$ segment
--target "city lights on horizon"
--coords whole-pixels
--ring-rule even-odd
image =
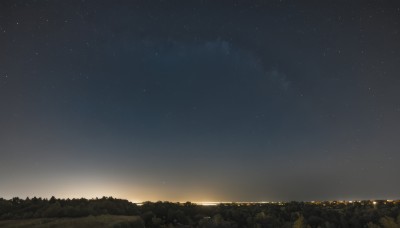
[[[284,205],[293,202],[312,204],[319,204],[325,206],[329,204],[352,204],[356,203],[369,204],[376,206],[379,204],[384,204],[389,203],[400,204],[400,199],[376,199],[354,200],[316,200],[306,201],[300,200],[278,201],[194,201],[189,200],[185,201],[163,200],[139,200],[137,199],[133,200],[128,198],[115,196],[102,196],[98,197],[94,196],[85,196],[77,197],[79,196],[65,197],[59,197],[55,196],[55,198],[64,199],[79,199],[84,198],[89,200],[93,200],[100,199],[104,197],[108,198],[112,198],[126,200],[139,206],[140,206],[146,203],[166,202],[173,203],[181,204],[190,203],[203,206],[216,206],[220,204],[235,204],[241,206],[256,204],[267,204]],[[48,197],[48,196],[43,197],[37,196],[35,197],[37,198],[49,199],[53,196]],[[33,198],[36,196],[29,196],[27,197],[18,197],[22,199],[27,198]],[[11,199],[15,197],[0,197],[6,199],[8,198]]]
[[[157,201],[160,202],[167,202],[183,204],[189,202],[197,205],[208,206],[216,206],[220,204],[234,204],[241,205],[262,204],[272,204],[283,205],[292,202],[299,202],[315,204],[322,204],[325,206],[326,203],[333,204],[344,204],[363,203],[368,202],[374,205],[376,205],[379,203],[399,203],[400,201],[400,200],[391,200],[393,199],[379,200],[371,199],[369,200],[334,200],[312,201],[192,201],[194,202],[188,201],[184,202],[162,201]],[[138,202],[130,201],[140,206],[147,202],[158,202],[156,201],[146,201]]]

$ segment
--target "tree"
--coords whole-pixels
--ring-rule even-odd
[[[300,215],[296,221],[294,222],[293,227],[294,228],[307,228],[307,224],[303,216],[304,215]]]
[[[397,224],[393,218],[386,216],[382,218],[379,221],[381,225],[385,228],[399,228],[399,226],[400,224]]]

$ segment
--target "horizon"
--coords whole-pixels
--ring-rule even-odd
[[[400,202],[400,198],[398,199],[386,199],[382,198],[368,199],[350,199],[352,200],[344,199],[339,199],[317,200],[304,201],[298,200],[276,201],[189,201],[191,200],[185,201],[157,200],[155,201],[148,200],[140,201],[133,201],[128,199],[112,197],[113,196],[105,196],[88,198],[84,197],[62,198],[54,196],[48,197],[32,196],[34,197],[22,197],[14,196],[16,197],[6,198],[0,197],[0,199],[8,200],[12,200],[14,198],[18,198],[23,200],[36,198],[38,199],[49,200],[53,197],[58,200],[77,200],[81,199],[90,200],[99,200],[105,198],[110,198],[120,200],[125,200],[129,202],[134,204],[141,205],[145,203],[155,203],[159,202],[166,203],[176,203],[180,204],[191,203],[204,206],[212,206],[220,204],[284,204],[293,202],[302,203],[316,203],[327,202],[331,203],[335,202],[340,203],[354,203],[367,202],[371,202],[375,203],[379,201],[392,202]]]

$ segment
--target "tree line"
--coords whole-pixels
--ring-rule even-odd
[[[125,200],[108,197],[92,199],[58,199],[54,197],[48,198],[31,198],[21,199],[17,197],[7,200],[0,197],[0,220],[43,218],[81,217],[103,215],[131,215],[140,216],[142,222],[124,226],[128,227],[166,227],[170,228],[179,227],[221,228],[228,227],[281,227],[310,228],[336,228],[340,227],[395,228],[400,227],[400,201],[383,201],[333,202],[296,202],[261,204],[255,203],[250,204],[238,203],[221,204],[214,206],[203,206],[188,202],[184,203],[160,202],[148,202],[138,205]]]

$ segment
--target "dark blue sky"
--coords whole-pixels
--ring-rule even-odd
[[[400,5],[387,2],[365,1],[361,3],[339,1],[156,1],[1,1],[0,6],[0,155],[0,197],[21,196],[92,197],[110,195],[135,201],[154,200],[187,201],[254,201],[398,198],[399,149],[400,121]]]

